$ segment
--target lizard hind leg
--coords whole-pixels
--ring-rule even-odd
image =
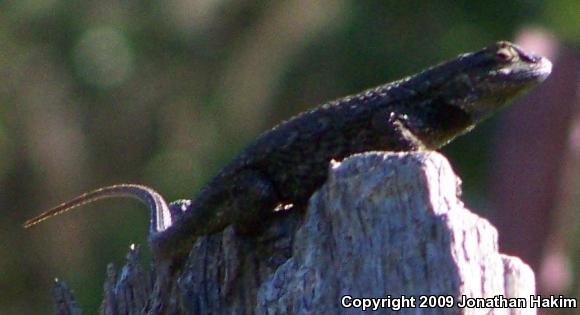
[[[168,210],[174,220],[172,225],[163,230],[152,231],[149,236],[149,242],[152,250],[159,259],[182,257],[186,257],[190,250],[192,245],[198,237],[223,231],[227,226],[232,225],[237,233],[248,235],[257,235],[262,231],[278,202],[278,195],[270,181],[259,172],[251,170],[245,170],[240,172],[236,172],[235,176],[225,177],[216,184],[210,185],[192,200],[178,200],[171,203]]]
[[[233,222],[236,232],[243,234],[250,235],[260,233],[266,225],[266,222],[273,217],[275,208],[280,204],[279,196],[272,182],[263,174],[257,171],[251,170],[247,170],[237,175],[229,190],[231,203],[230,205],[233,212],[234,218]]]

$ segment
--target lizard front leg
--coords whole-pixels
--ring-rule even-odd
[[[373,129],[383,136],[382,143],[386,144],[390,151],[400,151],[420,150],[425,149],[425,144],[406,126],[408,118],[406,115],[387,110],[381,110],[373,115],[371,122]]]

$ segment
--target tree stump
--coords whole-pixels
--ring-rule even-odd
[[[535,293],[534,275],[529,267],[516,258],[498,253],[497,232],[488,222],[466,209],[460,199],[460,182],[446,159],[436,152],[391,153],[370,152],[351,156],[341,162],[331,162],[328,181],[312,196],[307,211],[289,211],[286,215],[265,223],[265,231],[258,236],[249,237],[236,234],[231,227],[218,234],[198,238],[182,270],[174,273],[166,266],[154,266],[152,274],[148,274],[138,263],[138,250],[132,250],[128,256],[128,262],[119,275],[111,266],[105,286],[105,297],[101,310],[103,314],[356,314],[364,310],[375,310],[379,313],[418,314],[535,314],[534,308],[459,308],[463,298],[527,298]],[[75,306],[74,299],[64,284],[60,283],[55,291],[59,314],[73,314],[66,306]]]

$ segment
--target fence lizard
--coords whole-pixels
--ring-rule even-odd
[[[511,43],[502,41],[472,53],[464,54],[412,76],[327,103],[289,119],[261,135],[202,189],[194,199],[177,201],[167,204],[160,194],[149,187],[131,184],[123,184],[106,187],[89,192],[47,211],[25,223],[26,228],[66,211],[102,198],[125,196],[137,198],[146,204],[151,212],[149,240],[154,256],[158,259],[169,259],[187,254],[197,237],[221,231],[232,223],[237,231],[250,232],[263,225],[276,211],[289,205],[304,206],[313,192],[322,185],[327,176],[327,166],[331,160],[339,160],[356,153],[374,150],[393,151],[406,151],[438,148],[472,129],[475,125],[506,105],[513,98],[544,80],[551,71],[551,63],[546,59],[529,53]]]

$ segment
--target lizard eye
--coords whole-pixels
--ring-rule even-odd
[[[508,62],[516,60],[519,56],[518,52],[511,47],[502,47],[497,51],[496,55],[502,60]]]

